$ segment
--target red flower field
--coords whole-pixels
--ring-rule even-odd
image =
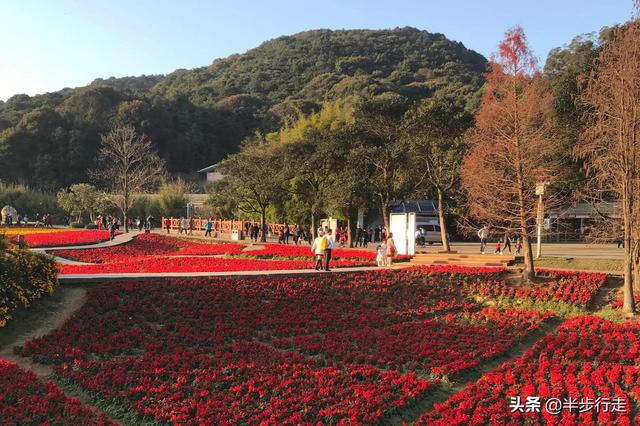
[[[451,285],[461,271],[431,275],[415,270],[330,275],[308,278],[206,279],[175,279],[107,284],[90,289],[87,304],[61,328],[47,336],[29,341],[19,352],[41,363],[54,364],[57,374],[106,400],[123,403],[126,409],[134,409],[142,419],[189,424],[208,422],[215,424],[262,423],[293,424],[308,423],[369,424],[383,421],[427,397],[437,375],[459,373],[503,352],[550,316],[517,310],[484,309],[473,301],[463,285]]]
[[[94,412],[77,400],[67,398],[57,387],[54,383],[50,382],[43,383],[31,372],[21,370],[17,365],[0,359],[0,409],[0,424],[7,425],[33,425],[37,424],[48,425],[114,425],[104,414]]]
[[[314,265],[314,260],[265,260],[246,258],[211,257],[197,256],[178,256],[170,257],[150,256],[129,259],[125,259],[119,262],[79,265],[73,264],[60,264],[59,268],[61,274],[92,274],[115,273],[152,273],[175,272],[220,272],[243,271],[312,269]],[[374,266],[369,262],[339,259],[331,263],[332,267]]]
[[[501,425],[520,424],[543,425],[606,424],[627,425],[640,423],[640,416],[637,410],[637,402],[640,398],[640,352],[640,324],[618,325],[594,316],[586,316],[569,319],[558,329],[557,334],[548,334],[521,358],[504,364],[499,368],[485,375],[478,381],[452,397],[444,404],[435,406],[434,410],[419,421],[419,425]],[[516,396],[524,404],[528,397],[540,397],[541,407],[528,411],[511,402]],[[555,407],[546,406],[548,400],[554,401]],[[554,397],[560,401],[559,407]]]
[[[190,255],[207,255],[240,254],[244,245],[232,243],[199,243],[176,238],[166,237],[156,234],[139,234],[131,241],[125,244],[102,248],[66,250],[55,250],[52,254],[74,260],[91,263],[115,263],[125,261],[132,258],[139,258],[151,256]]]
[[[85,230],[61,228],[38,228],[16,227],[10,228],[0,228],[0,234],[4,233],[9,237],[17,241],[20,235],[23,235],[27,244],[31,247],[49,247],[79,245],[91,244],[109,240],[110,236],[108,231],[89,230]]]
[[[126,244],[103,248],[63,250],[51,251],[55,255],[92,264],[88,265],[60,265],[61,274],[135,273],[190,272],[208,272],[307,269],[313,268],[315,263],[309,246],[267,244],[259,249],[243,251],[244,245],[235,243],[212,243],[191,241],[154,234],[141,234]],[[332,267],[374,266],[375,253],[362,250],[352,250],[336,249],[333,254]]]

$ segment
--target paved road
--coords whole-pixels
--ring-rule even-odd
[[[616,244],[595,244],[573,243],[543,243],[541,253],[543,257],[570,257],[593,258],[622,259],[624,255],[622,248],[618,249]],[[453,250],[463,253],[475,254],[479,253],[479,243],[457,243],[455,242],[451,244]],[[439,251],[441,248],[440,244],[426,247],[426,252]],[[495,242],[487,246],[486,253],[492,253],[495,248]],[[535,254],[535,243],[533,247]]]

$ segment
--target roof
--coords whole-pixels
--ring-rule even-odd
[[[391,213],[420,213],[424,215],[431,215],[435,216],[437,213],[437,200],[408,200],[398,204],[394,204],[391,208]],[[445,210],[449,209],[448,206],[445,202]]]
[[[567,206],[555,209],[551,209],[547,212],[550,218],[583,218],[585,219],[598,217],[598,213],[615,218],[620,217],[621,206],[620,202],[601,202],[594,205],[584,202],[569,206]]]
[[[213,171],[217,165],[217,163],[212,165],[211,165],[201,169],[196,172],[200,173],[205,173]]]

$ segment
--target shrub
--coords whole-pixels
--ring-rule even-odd
[[[10,243],[7,249],[0,251],[0,327],[4,326],[11,317],[12,312],[18,309],[28,307],[34,301],[46,294],[51,295],[58,284],[57,275],[57,268],[53,259],[44,254],[34,253]]]
[[[92,223],[85,225],[85,229],[94,230],[92,229],[97,229],[97,225],[93,223]]]
[[[86,226],[83,223],[79,222],[73,222],[69,225],[73,228],[83,228]]]

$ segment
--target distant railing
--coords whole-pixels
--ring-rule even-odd
[[[250,229],[254,224],[260,226],[260,222],[251,221],[216,219],[210,219],[212,226],[212,233],[223,234],[231,234],[233,230],[242,231],[247,235]],[[194,218],[186,220],[188,224],[187,229],[192,229],[195,231],[205,231],[205,225],[207,221],[207,218]],[[180,218],[168,218],[162,217],[161,228],[166,229],[165,219],[170,219],[170,229],[175,230],[181,229],[182,219]],[[267,232],[273,234],[277,234],[280,230],[284,230],[285,224],[268,223],[267,226]],[[289,228],[292,233],[296,224],[290,224]]]

